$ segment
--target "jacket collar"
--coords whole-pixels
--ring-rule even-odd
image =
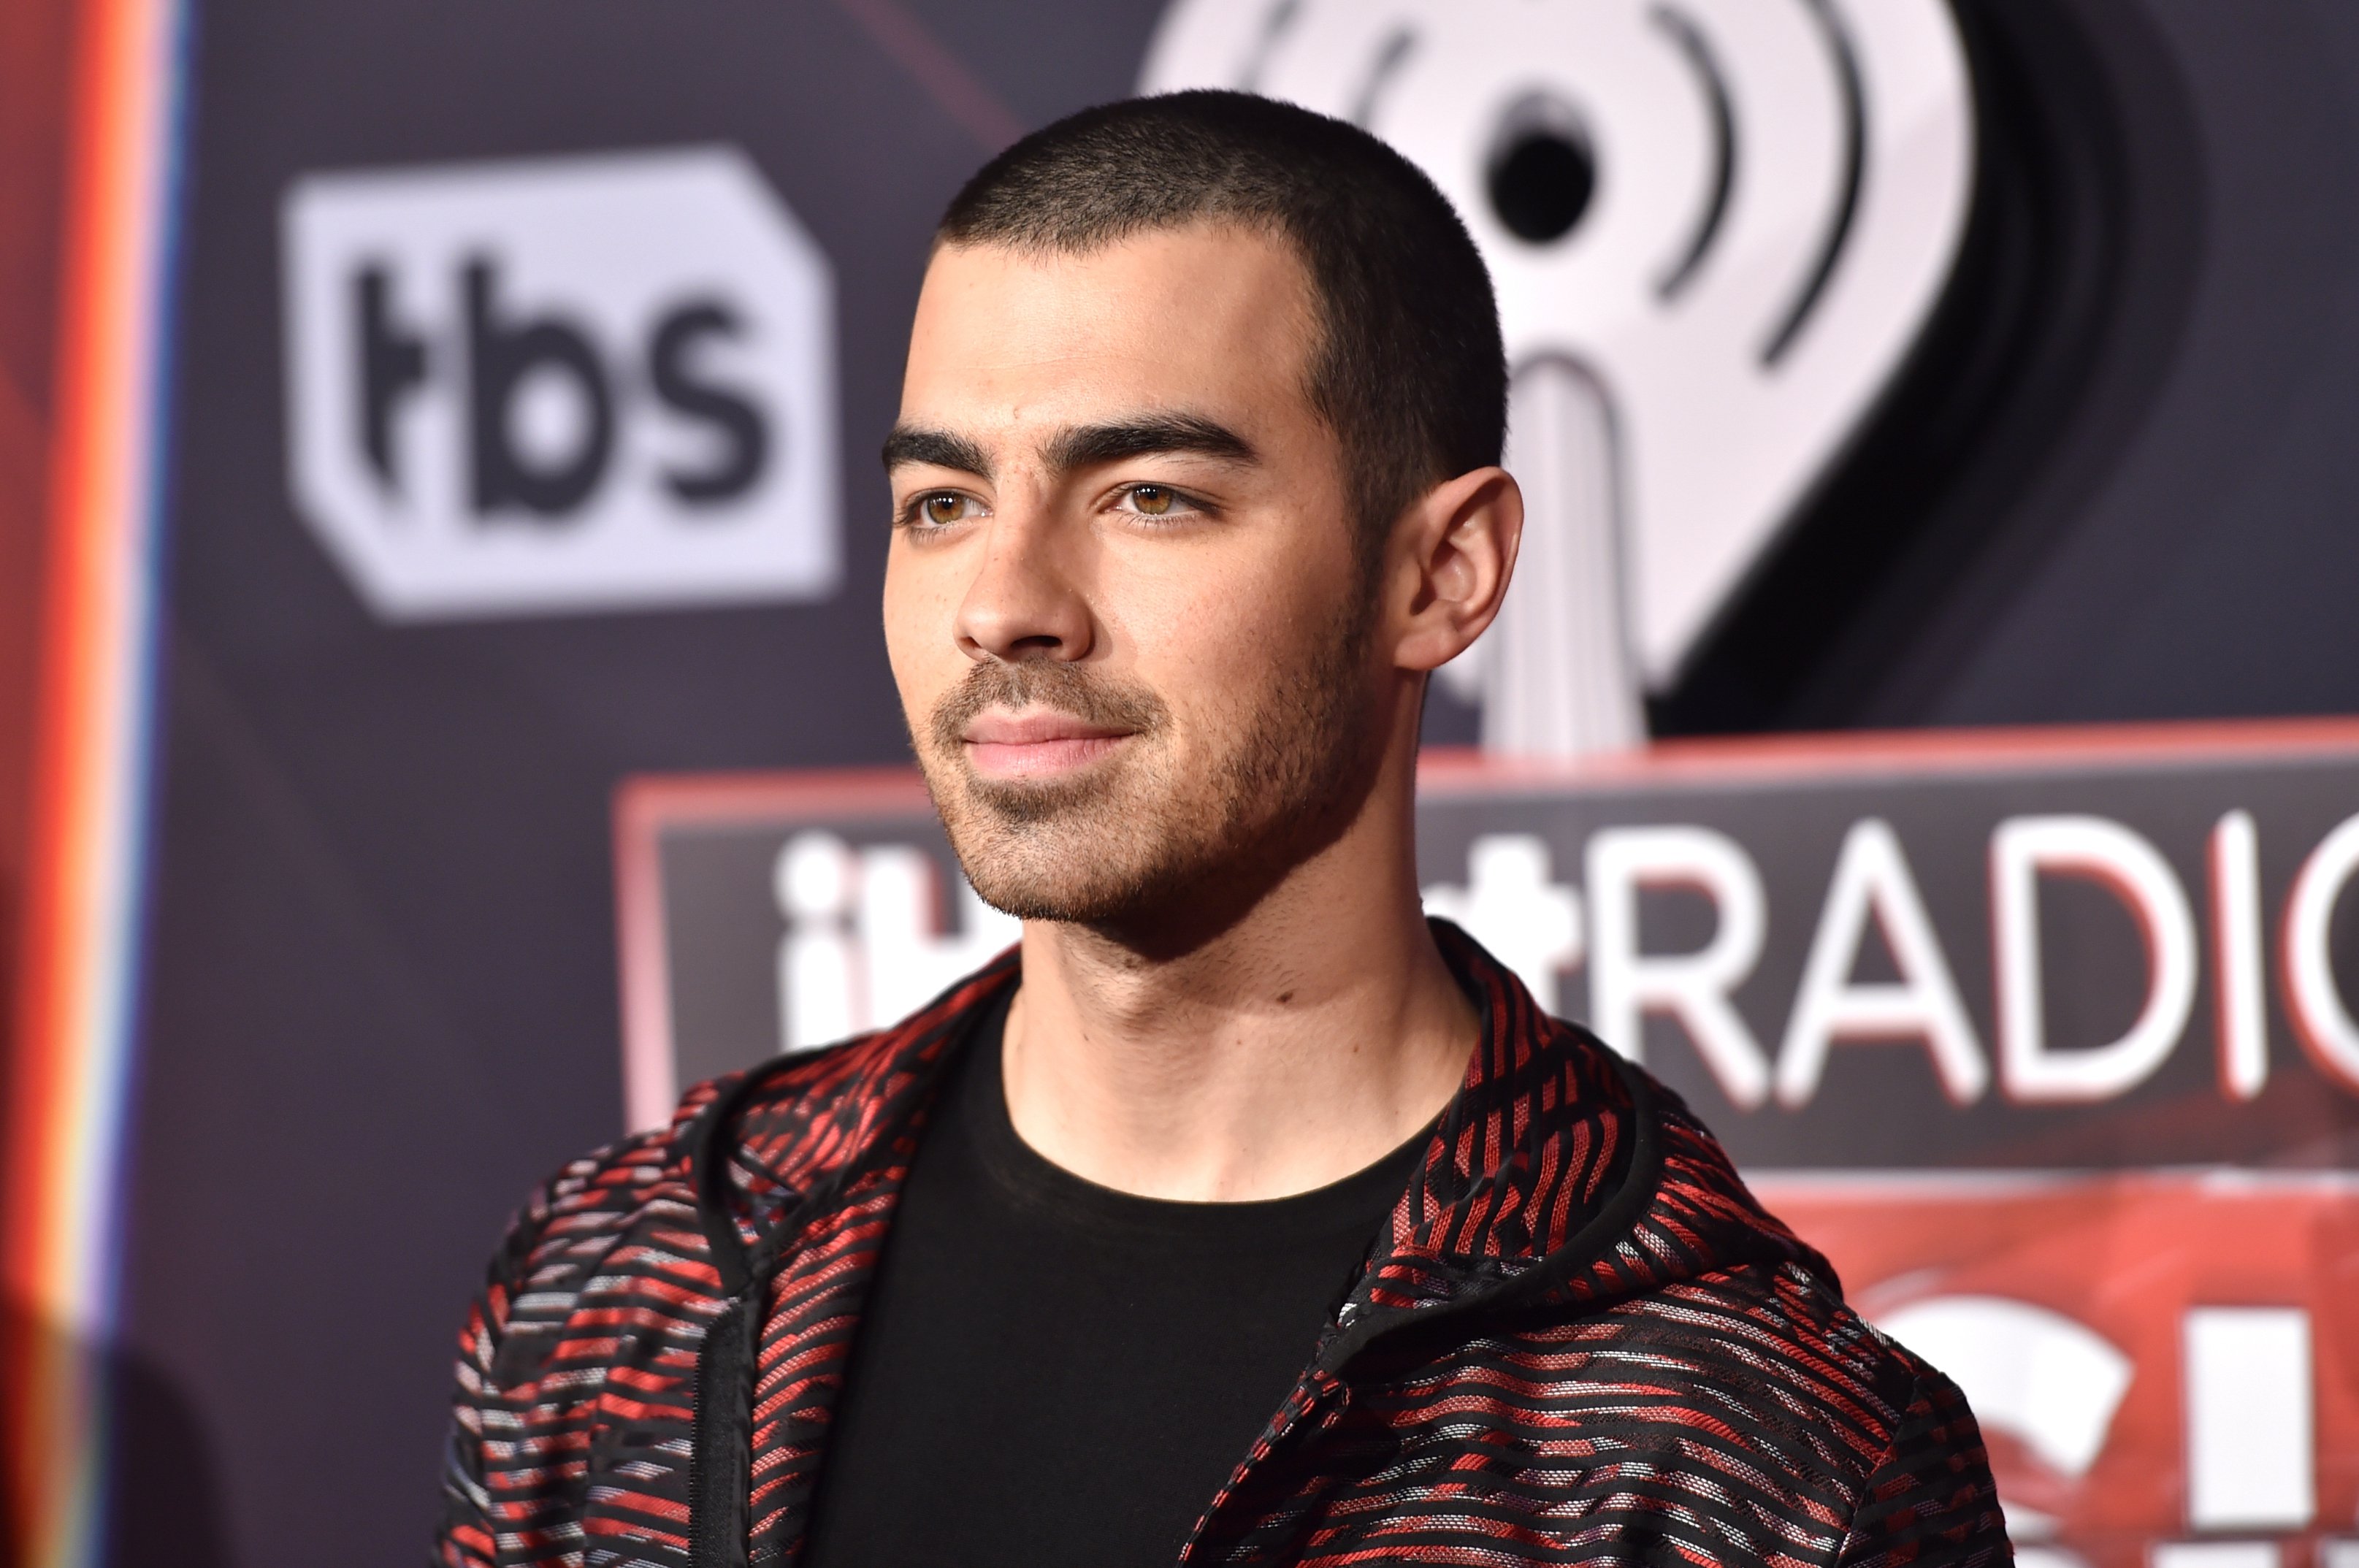
[[[1597,1309],[1611,1301],[1743,1262],[1802,1262],[1832,1279],[1832,1270],[1756,1203],[1715,1143],[1674,1095],[1579,1028],[1544,1014],[1515,975],[1453,924],[1430,922],[1445,960],[1481,1013],[1481,1039],[1465,1077],[1321,1347],[1320,1364],[1336,1368],[1375,1338],[1407,1323],[1480,1306],[1558,1303]],[[729,1295],[766,1271],[814,1213],[881,1183],[897,1186],[920,1138],[941,1068],[986,1011],[1021,979],[1018,954],[1012,949],[894,1029],[807,1056],[787,1058],[690,1098],[674,1124],[676,1157],[697,1179],[700,1214]],[[712,1157],[725,1138],[731,1159]]]

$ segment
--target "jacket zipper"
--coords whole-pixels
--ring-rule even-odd
[[[1350,1389],[1341,1379],[1319,1369],[1314,1362],[1288,1399],[1285,1413],[1261,1445],[1264,1451],[1258,1461],[1249,1456],[1246,1465],[1214,1497],[1183,1546],[1176,1562],[1180,1568],[1192,1568],[1200,1563],[1199,1549],[1213,1534],[1213,1525],[1226,1514],[1245,1484],[1260,1467],[1273,1461],[1317,1417],[1317,1425],[1323,1426],[1350,1401]],[[1326,1384],[1307,1400],[1297,1400],[1305,1383],[1316,1380]]]

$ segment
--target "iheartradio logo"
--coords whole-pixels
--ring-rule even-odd
[[[1857,430],[1917,341],[1951,272],[1969,212],[1976,133],[1969,62],[1944,0],[1177,0],[1165,15],[1140,80],[1143,92],[1219,86],[1252,90],[1347,118],[1383,136],[1422,167],[1463,214],[1494,274],[1514,374],[1509,457],[1532,508],[1516,589],[1493,632],[1447,673],[1462,694],[1482,702],[1486,749],[1573,756],[1644,739],[1643,693],[1668,684]]]

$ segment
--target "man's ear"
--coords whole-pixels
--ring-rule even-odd
[[[1411,506],[1395,527],[1387,569],[1387,603],[1395,616],[1394,661],[1404,670],[1431,670],[1450,661],[1473,643],[1497,616],[1519,549],[1524,518],[1523,496],[1513,476],[1495,465],[1472,471],[1440,485]]]

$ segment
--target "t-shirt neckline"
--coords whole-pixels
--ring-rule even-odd
[[[1004,1196],[1051,1221],[1147,1236],[1181,1245],[1283,1245],[1367,1229],[1392,1211],[1434,1134],[1432,1122],[1368,1166],[1317,1189],[1277,1198],[1237,1202],[1196,1202],[1147,1197],[1103,1186],[1060,1167],[1027,1144],[1013,1126],[1004,1088],[1002,1056],[1005,1025],[1015,990],[1012,986],[978,1020],[969,1046],[952,1066],[944,1119],[971,1143],[980,1166]]]

